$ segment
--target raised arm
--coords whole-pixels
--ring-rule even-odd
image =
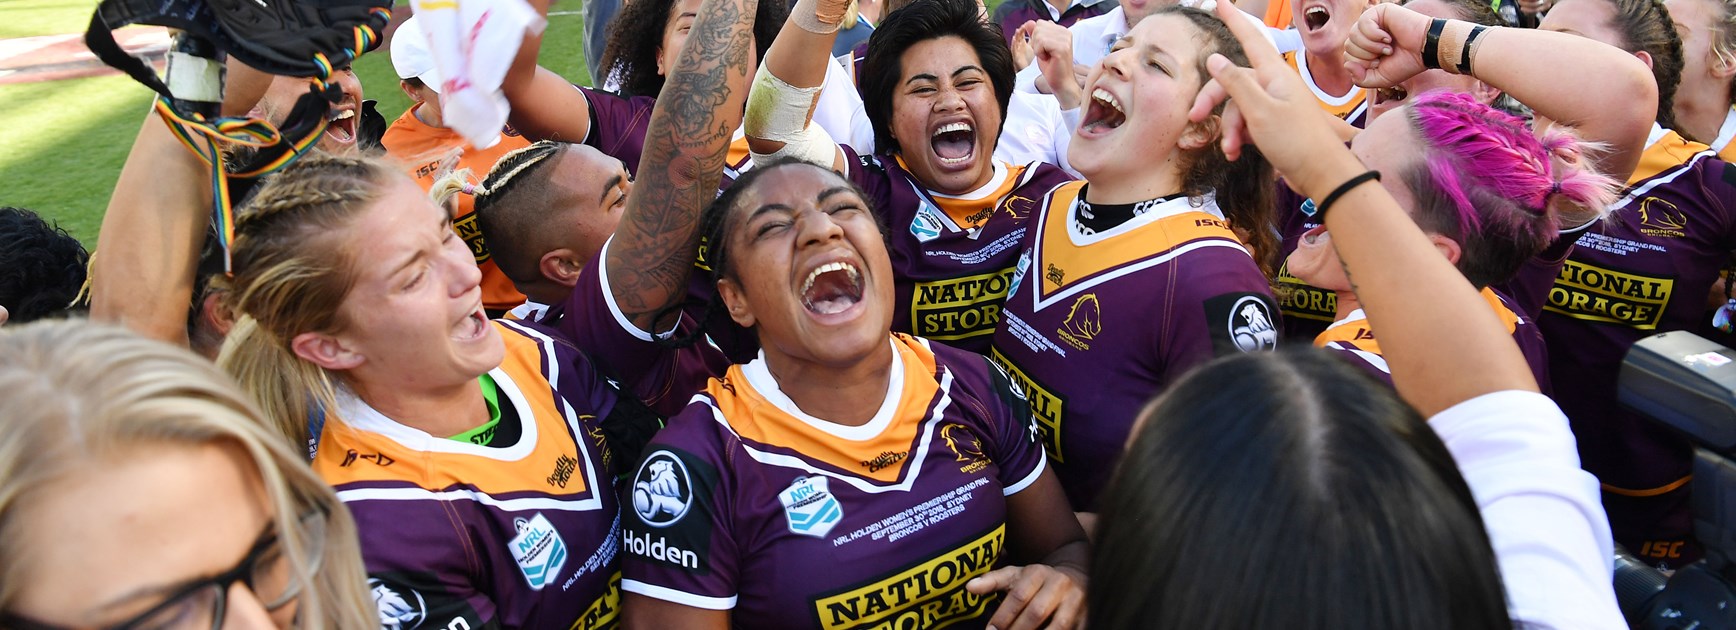
[[[1632,54],[1586,37],[1533,29],[1490,27],[1477,38],[1474,52],[1483,63],[1471,63],[1469,75],[1529,106],[1536,113],[1539,132],[1551,123],[1567,125],[1583,140],[1605,144],[1610,152],[1597,157],[1598,171],[1623,178],[1634,170],[1643,151],[1651,125],[1656,118],[1657,87],[1647,66]],[[1360,86],[1375,88],[1394,86],[1425,70],[1421,54],[1433,18],[1391,3],[1380,3],[1364,12],[1346,45],[1347,65]],[[1482,28],[1460,20],[1447,20],[1446,30]],[[1596,77],[1597,89],[1587,89],[1586,78]],[[1447,63],[1441,68],[1456,71]]]
[[[121,324],[142,335],[180,345],[187,345],[187,316],[197,278],[197,265],[212,213],[210,168],[186,149],[154,111],[147,113],[104,215],[97,251],[91,262],[91,318]],[[227,64],[222,114],[240,116],[251,110],[272,84],[273,77],[231,59]]]
[[[849,0],[799,0],[766,54],[754,80],[753,95],[748,101],[744,129],[750,148],[757,158],[775,158],[787,155],[842,171],[844,166],[842,152],[823,129],[812,123],[813,111],[827,74],[827,64],[835,63],[829,54]]]
[[[97,250],[91,261],[91,318],[121,324],[144,336],[184,346],[188,343],[186,324],[194,287],[199,254],[211,216],[210,169],[182,146],[155,112],[147,114],[120,176],[103,219]]]
[[[1203,121],[1226,90],[1231,99],[1223,114],[1226,152],[1236,157],[1244,139],[1250,138],[1299,191],[1313,199],[1333,199],[1320,209],[1355,292],[1364,305],[1372,327],[1381,331],[1379,339],[1399,393],[1426,418],[1479,395],[1508,390],[1537,391],[1537,386],[1519,349],[1496,317],[1462,273],[1436,251],[1418,226],[1379,182],[1350,183],[1368,170],[1313,112],[1317,107],[1296,74],[1250,24],[1224,17],[1243,44],[1254,67],[1241,69],[1215,53],[1207,62],[1214,84],[1204,89],[1189,116]],[[1235,9],[1225,3],[1218,6],[1220,17]]]
[[[591,118],[589,104],[583,92],[559,75],[538,65],[537,61],[544,30],[525,37],[511,67],[502,84],[502,90],[511,105],[510,122],[514,128],[529,138],[577,143],[585,141],[589,131]],[[529,0],[540,16],[546,17],[550,0]]]
[[[700,213],[716,197],[731,136],[740,123],[753,51],[751,29],[758,0],[706,0],[653,109],[637,176],[619,226],[607,248],[606,270],[611,293],[621,312],[643,330],[658,330],[657,315],[683,299],[697,253]]]

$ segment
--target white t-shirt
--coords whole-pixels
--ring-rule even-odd
[[[1626,629],[1612,586],[1614,544],[1596,478],[1580,468],[1575,440],[1564,415],[1552,400],[1538,393],[1510,391],[1485,395],[1461,403],[1429,419],[1429,424],[1450,450],[1479,507],[1492,544],[1507,593],[1510,619],[1527,627],[1567,630]]]

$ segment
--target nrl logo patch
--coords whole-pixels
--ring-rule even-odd
[[[828,486],[829,479],[823,476],[799,477],[785,490],[779,494],[779,500],[784,506],[790,531],[797,534],[819,537],[825,537],[843,517],[841,505],[829,491]]]

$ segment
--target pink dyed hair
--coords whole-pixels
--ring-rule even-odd
[[[1408,109],[1410,123],[1424,145],[1420,159],[1404,178],[1418,200],[1411,214],[1424,229],[1456,240],[1463,249],[1459,267],[1477,287],[1505,281],[1528,259],[1536,255],[1559,235],[1563,203],[1582,210],[1575,215],[1602,216],[1616,197],[1618,182],[1593,170],[1584,155],[1588,147],[1567,131],[1551,130],[1538,138],[1524,121],[1483,104],[1467,94],[1435,91],[1420,95]]]

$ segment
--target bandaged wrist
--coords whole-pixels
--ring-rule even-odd
[[[744,119],[744,131],[748,136],[778,142],[788,142],[798,138],[809,123],[809,114],[822,87],[803,88],[794,86],[773,75],[768,69],[767,65],[762,63],[757,70],[749,96]]]
[[[850,0],[798,0],[791,10],[790,20],[799,27],[808,32],[819,35],[825,35],[837,32],[850,4]]]
[[[1470,36],[1476,25],[1469,22],[1458,20],[1447,20],[1439,39],[1439,44],[1437,60],[1437,67],[1451,73],[1460,74],[1461,60]]]

